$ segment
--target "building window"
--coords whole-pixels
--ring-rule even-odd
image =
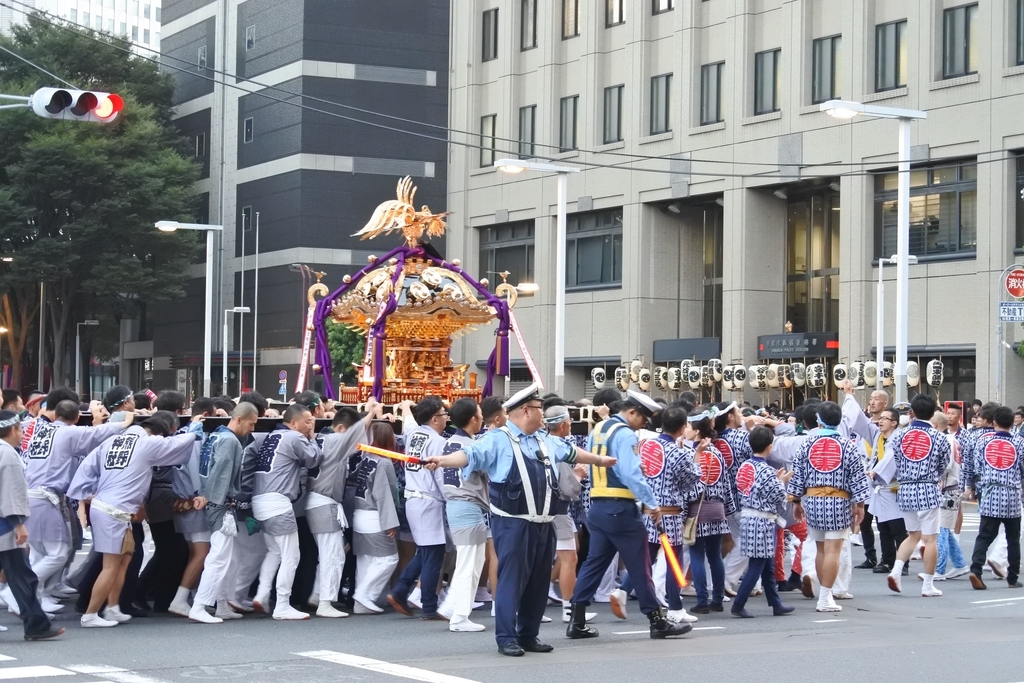
[[[154,20],[157,22],[161,22],[161,9],[160,7],[156,7],[155,9],[154,7]]]
[[[779,62],[781,53],[780,49],[759,52],[755,56],[755,79],[754,114],[758,115],[778,111]]]
[[[665,74],[651,78],[651,110],[650,133],[652,135],[669,132],[671,128],[670,109],[670,99],[672,74]]]
[[[490,61],[497,58],[498,50],[498,10],[497,8],[483,12],[482,52],[482,61]]]
[[[195,147],[195,158],[204,158],[206,154],[206,137],[205,133],[200,133],[196,136]]]
[[[604,93],[604,130],[603,143],[609,143],[622,141],[622,105],[624,86],[619,85],[605,88]]]
[[[247,51],[253,49],[255,46],[256,33],[255,30],[255,25],[251,25],[246,28],[245,37],[245,46]]]
[[[578,96],[571,96],[560,99],[560,123],[559,146],[561,152],[571,151],[577,149],[577,114]]]
[[[127,11],[127,0],[118,0],[117,4],[117,8],[119,12],[126,13]]]
[[[119,35],[124,36],[122,37],[127,37],[128,34],[127,25],[125,22],[121,22],[120,25],[120,30]]]
[[[77,9],[71,8],[69,11],[69,19],[71,23],[77,23],[78,19],[77,13]]]
[[[623,5],[624,0],[605,0],[606,6],[606,27],[622,24],[625,22],[624,9]]]
[[[970,402],[976,398],[976,356],[960,356],[954,357],[942,356],[941,360],[943,364],[943,379],[940,387],[933,387],[926,383],[923,378],[917,390],[920,393],[933,396],[937,399]],[[909,360],[916,360],[923,376],[927,363],[939,354],[918,356]]]
[[[105,29],[108,34],[113,34],[114,30],[114,19],[105,19]]]
[[[94,14],[94,28],[97,32],[102,30],[102,20],[101,16]]]
[[[653,0],[652,14],[657,14],[670,11],[674,8],[674,0]]]
[[[496,137],[496,115],[489,115],[481,117],[480,128],[480,168],[493,166],[495,158]]]
[[[495,274],[508,271],[507,282],[514,286],[524,283],[534,283],[534,262],[535,244],[534,221],[530,220],[485,227],[481,230],[480,239],[481,244],[480,259],[480,278],[488,278],[491,290],[503,280]]]
[[[244,120],[243,129],[243,143],[249,143],[253,141],[253,118],[249,117]]]
[[[979,43],[977,15],[978,5],[974,4],[951,9],[944,10],[943,45],[943,78],[951,78],[977,72]]]
[[[143,43],[147,45],[150,43],[150,30],[148,29],[144,29],[143,32]]]
[[[90,13],[86,12],[83,12],[82,16],[83,22],[82,20],[82,25],[87,28],[90,26]]]
[[[786,320],[793,324],[793,332],[807,333],[822,332],[838,332],[839,325],[840,198],[838,193],[828,190],[800,198],[791,198],[788,203]]]
[[[131,11],[132,15],[138,17],[139,15],[139,4],[138,0],[131,0]]]
[[[622,208],[616,209],[573,214],[567,217],[566,288],[595,288],[622,284]]]
[[[877,26],[875,52],[876,56],[875,75],[875,88],[876,92],[894,89],[906,86],[907,82],[908,54],[905,36],[907,27],[907,21],[903,20]]]
[[[722,337],[723,277],[724,209],[716,204],[704,205],[703,218],[703,337]]]
[[[812,103],[818,103],[841,97],[839,82],[842,76],[840,46],[841,48],[841,36],[834,36],[813,41],[812,58]]]
[[[131,29],[131,38],[133,42],[137,42],[139,38],[138,31],[138,27],[133,25]]]
[[[203,45],[198,48],[197,55],[197,65],[199,70],[204,70],[207,65],[207,46]]]
[[[151,5],[147,4],[144,4],[143,9],[143,18],[148,19],[150,18],[151,10]]]
[[[724,61],[715,64],[703,65],[701,71],[700,125],[716,124],[722,120],[721,111],[721,94],[722,76],[724,68]]]
[[[521,107],[519,110],[519,155],[522,158],[531,158],[535,156],[535,129],[536,109],[535,105]]]
[[[977,246],[977,168],[975,159],[956,161],[946,161],[927,167],[915,168],[910,172],[909,252],[917,257],[958,253],[976,252]],[[897,251],[897,173],[889,172],[877,174],[875,180],[875,256],[888,258]]]
[[[579,0],[562,0],[562,35],[563,39],[579,36],[580,11]]]
[[[525,50],[532,49],[537,47],[537,0],[522,0],[521,9],[521,50]]]

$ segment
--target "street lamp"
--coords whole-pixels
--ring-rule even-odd
[[[214,262],[213,253],[214,232],[223,231],[223,225],[181,223],[174,221],[157,221],[155,227],[164,232],[173,232],[179,229],[207,231],[206,248],[206,278],[205,301],[204,342],[203,396],[210,396],[212,351],[212,328],[213,286],[213,266]]]
[[[883,373],[884,361],[884,296],[883,265],[888,262],[897,266],[899,260],[896,254],[888,258],[879,258],[879,276],[876,291],[877,291],[876,332],[877,336],[876,343],[876,361],[880,379]],[[917,256],[911,255],[908,258],[910,265],[916,265],[918,262]],[[884,383],[879,383],[878,387],[884,387]]]
[[[849,119],[862,115],[879,118],[897,119],[899,123],[897,209],[898,207],[896,264],[897,272],[896,323],[897,327],[894,375],[895,388],[894,399],[897,403],[907,400],[907,348],[909,292],[909,202],[911,121],[928,118],[925,111],[870,105],[844,100],[830,100],[820,104],[819,109],[836,118]]]
[[[565,354],[566,238],[566,211],[567,177],[569,173],[578,173],[580,168],[540,162],[511,159],[498,159],[493,165],[503,172],[516,174],[526,170],[547,173],[556,173],[558,178],[557,189],[556,236],[555,339],[555,365],[554,392],[560,395],[564,392]]]
[[[249,307],[237,306],[232,308],[224,310],[222,357],[222,393],[227,395],[228,377],[228,319],[230,315],[234,313],[241,314],[247,313],[250,311]],[[239,383],[241,380],[241,375],[239,375]]]
[[[81,326],[97,326],[100,324],[99,320],[90,319],[76,324],[76,337],[75,390],[81,400],[81,351],[80,347],[81,335]],[[6,329],[1,330],[5,333]],[[91,390],[90,397],[91,399]]]

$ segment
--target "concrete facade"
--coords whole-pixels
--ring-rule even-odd
[[[101,31],[126,38],[145,56],[152,56],[160,51],[162,9],[160,0],[71,0],[19,0],[19,5],[0,7],[0,33],[8,32],[12,24],[22,22],[26,13],[34,9],[96,31]]]

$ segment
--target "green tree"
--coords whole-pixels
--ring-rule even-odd
[[[335,377],[339,377],[343,383],[353,383],[357,378],[357,370],[353,364],[361,366],[364,358],[366,339],[365,334],[329,320],[327,324],[328,346],[333,366]]]
[[[93,317],[110,320],[139,316],[147,302],[181,296],[188,271],[199,252],[199,235],[183,233],[161,233],[152,226],[159,219],[192,221],[199,201],[193,185],[199,175],[197,165],[184,153],[187,146],[171,122],[174,80],[154,63],[132,55],[125,40],[30,15],[27,24],[13,27],[12,36],[0,38],[0,44],[78,87],[120,93],[126,107],[112,124],[94,124],[43,119],[26,110],[0,111],[0,255],[14,259],[0,276],[5,295],[0,321],[8,330],[8,344],[17,373],[21,369],[27,331],[39,306],[39,282],[45,282],[49,329],[47,343],[52,363],[52,384],[68,380],[69,340],[73,343],[74,322]],[[62,85],[10,54],[0,53],[0,92],[29,94],[42,86]]]

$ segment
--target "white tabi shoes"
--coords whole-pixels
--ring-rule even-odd
[[[450,622],[449,627],[449,632],[478,632],[485,631],[486,629],[485,625],[473,622],[467,618],[457,622]]]
[[[364,603],[354,597],[353,602],[353,613],[359,615],[368,615],[381,614],[384,610],[376,605],[371,603]]]
[[[203,604],[195,603],[191,609],[188,615],[189,620],[199,623],[208,624],[219,624],[223,623],[223,619],[210,615]]]
[[[349,616],[349,614],[333,607],[330,602],[320,602],[317,607],[316,614],[317,617],[328,618],[344,618]]]
[[[286,602],[284,604],[277,607],[272,614],[274,620],[307,620],[310,618],[309,614],[296,609]]]
[[[626,592],[620,589],[615,589],[610,594],[610,606],[613,613],[618,619],[627,619],[627,612],[626,607],[628,599]]]
[[[684,609],[678,610],[669,610],[666,614],[666,619],[671,622],[676,623],[694,623],[698,621],[698,617],[690,614]]]
[[[112,620],[105,619],[95,612],[90,614],[84,614],[81,618],[81,626],[84,628],[108,628],[118,626],[119,622]]]
[[[122,613],[119,607],[107,607],[104,613],[104,618],[107,620],[111,620],[120,623],[125,623],[131,620],[132,616]]]
[[[223,620],[234,620],[242,618],[242,614],[238,613],[231,607],[229,602],[223,601],[218,601],[215,616]]]

